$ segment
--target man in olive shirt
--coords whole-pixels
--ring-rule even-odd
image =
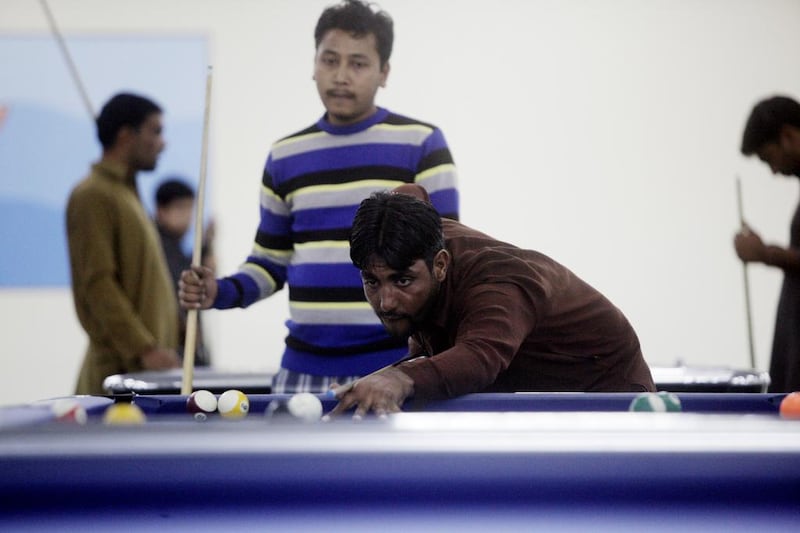
[[[655,387],[636,334],[623,313],[604,296],[556,261],[538,252],[501,242],[455,221],[440,218],[421,186],[405,184],[393,193],[377,193],[362,202],[353,222],[350,238],[352,261],[361,272],[365,295],[386,328],[396,336],[409,338],[409,359],[335,390],[339,399],[334,415],[356,406],[357,417],[371,411],[380,414],[399,410],[405,399],[413,396],[416,402],[479,392],[549,391],[622,392],[655,391]]]
[[[180,362],[175,349],[178,344],[178,311],[172,283],[155,228],[137,195],[136,173],[140,170],[153,170],[163,146],[161,109],[151,100],[137,95],[122,93],[113,97],[105,104],[96,120],[97,134],[103,149],[102,159],[92,166],[90,174],[72,190],[66,210],[66,222],[75,308],[79,319],[90,339],[76,387],[77,394],[101,394],[103,378],[113,374],[180,367]]]

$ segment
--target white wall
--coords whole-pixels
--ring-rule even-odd
[[[742,176],[746,217],[771,242],[786,244],[790,217],[798,198],[796,180],[771,180],[767,167],[737,154],[741,131],[750,107],[763,96],[779,92],[800,97],[800,2],[793,0],[496,0],[492,2],[440,0],[385,0],[380,4],[394,16],[397,34],[388,87],[378,97],[383,106],[442,126],[460,170],[463,221],[498,237],[553,255],[609,296],[626,313],[638,331],[649,363],[667,366],[680,359],[689,364],[749,366],[741,265],[732,251],[731,240],[737,225],[735,175]],[[328,0],[49,0],[64,37],[95,33],[207,33],[215,75],[212,108],[211,207],[218,220],[218,248],[221,270],[232,271],[247,255],[257,221],[257,191],[265,155],[272,140],[311,124],[322,112],[311,78],[314,23]],[[69,290],[0,292],[0,327],[4,340],[0,356],[0,405],[71,393],[85,341],[72,310]],[[285,333],[286,298],[285,293],[247,309],[205,314],[218,364],[231,368],[275,369]],[[755,266],[749,270],[758,368],[766,369],[781,273]],[[28,0],[0,1],[0,33],[49,33],[40,3]]]

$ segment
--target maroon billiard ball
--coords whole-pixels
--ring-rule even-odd
[[[216,411],[218,403],[215,395],[207,390],[198,390],[191,393],[187,399],[187,411],[193,414],[195,419],[203,421],[207,419],[208,415]]]

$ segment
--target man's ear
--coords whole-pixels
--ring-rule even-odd
[[[785,123],[781,128],[780,135],[780,143],[782,147],[793,147],[796,151],[800,151],[800,128]]]
[[[385,88],[387,84],[388,78],[390,71],[390,63],[387,61],[381,68],[381,78],[380,87]]]
[[[136,134],[136,129],[129,125],[124,125],[118,130],[117,135],[115,141],[115,146],[123,146],[126,144],[130,143]]]
[[[450,254],[446,249],[442,249],[435,255],[433,262],[433,275],[438,282],[442,282],[446,277],[451,258]]]

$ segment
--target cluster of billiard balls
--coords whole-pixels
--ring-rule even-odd
[[[250,410],[250,402],[248,397],[241,391],[233,389],[223,392],[218,398],[208,390],[197,390],[188,396],[186,406],[188,412],[192,413],[197,420],[206,420],[209,415],[217,411],[222,418],[239,419],[246,417]],[[320,421],[323,413],[323,407],[321,401],[316,395],[309,393],[298,393],[289,398],[287,402],[277,401],[271,402],[264,414],[268,416],[275,416],[281,413],[285,413],[296,419],[308,422]]]
[[[217,412],[224,418],[235,419],[245,418],[250,410],[249,398],[239,390],[226,390],[218,398],[208,390],[199,390],[192,393],[187,399],[186,408],[198,420],[206,420],[210,414]],[[275,400],[266,408],[265,415],[272,417],[284,412],[296,419],[307,421],[319,421],[323,413],[322,404],[318,397],[310,393],[298,393],[285,402]],[[681,412],[682,408],[680,400],[674,393],[660,392],[658,393],[644,393],[636,396],[629,405],[629,411]],[[105,410],[102,420],[106,425],[127,425],[144,423],[146,419],[144,412],[134,403],[114,403]],[[85,424],[88,418],[85,410],[77,401],[70,399],[59,399],[50,406],[56,420]],[[800,420],[800,391],[785,395],[779,406],[780,417]]]
[[[206,420],[209,415],[217,411],[222,417],[230,419],[239,419],[245,417],[249,413],[250,405],[249,398],[241,391],[235,389],[231,389],[222,393],[218,399],[212,392],[205,390],[198,390],[191,393],[187,398],[186,407],[187,411],[193,414],[195,419],[200,420]]]
[[[681,401],[676,394],[664,391],[656,393],[643,393],[636,396],[631,402],[629,406],[629,411],[648,412],[678,412],[682,411]],[[779,413],[782,418],[791,419],[800,419],[800,391],[787,394],[779,405]]]
[[[189,395],[186,404],[187,411],[193,415],[196,420],[203,421],[216,412],[223,418],[235,420],[245,418],[250,410],[250,399],[241,391],[233,389],[224,392],[218,397],[207,390],[198,390]],[[319,398],[312,393],[299,393],[290,397],[287,401],[273,400],[266,409],[265,416],[272,417],[284,416],[288,419],[297,419],[306,422],[315,422],[321,419],[323,412],[323,407]],[[147,418],[143,410],[136,403],[126,402],[118,402],[111,405],[103,411],[102,424],[115,426],[144,424]],[[88,417],[86,410],[77,400],[69,398],[55,400],[50,406],[51,412],[57,421],[73,423],[83,425],[87,423]]]

